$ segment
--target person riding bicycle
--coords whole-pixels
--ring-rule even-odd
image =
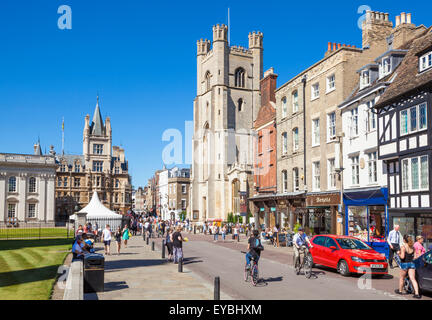
[[[258,230],[253,230],[253,235],[249,238],[248,243],[248,253],[246,254],[246,258],[247,268],[249,269],[251,265],[250,264],[251,258],[253,258],[257,264],[260,257],[261,251],[265,250],[261,243]]]
[[[300,252],[299,251],[301,247],[307,244],[308,244],[311,249],[313,247],[307,236],[304,232],[304,230],[301,226],[299,229],[298,227],[298,232],[294,235],[293,240],[293,244],[295,260],[296,262],[299,261],[300,256]]]

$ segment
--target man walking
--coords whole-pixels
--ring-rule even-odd
[[[173,247],[174,263],[177,264],[181,258],[182,260],[183,258],[182,246],[183,238],[181,234],[181,227],[179,226],[177,226],[175,231],[172,236],[173,242]]]
[[[393,262],[394,253],[400,251],[400,249],[402,241],[402,236],[400,232],[399,231],[399,225],[394,225],[394,230],[390,231],[387,242],[388,242],[390,248],[389,249],[389,264],[391,269],[394,269]]]
[[[110,255],[110,249],[111,237],[111,233],[110,226],[107,224],[105,228],[102,233],[103,235],[103,240],[104,244],[105,252],[106,255]]]

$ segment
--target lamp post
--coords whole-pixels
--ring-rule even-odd
[[[335,172],[339,175],[340,181],[340,214],[342,218],[343,216],[344,209],[343,202],[343,174],[343,170],[346,168],[343,168],[343,137],[345,136],[344,132],[340,132],[337,136],[339,148],[339,168],[335,168]],[[336,228],[337,226],[337,221],[336,223]],[[348,221],[344,222],[347,223],[347,222]]]

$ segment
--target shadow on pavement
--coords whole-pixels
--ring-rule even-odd
[[[119,290],[125,289],[129,288],[125,281],[119,281],[117,282],[109,282],[104,284],[104,291],[107,292]]]
[[[195,260],[199,258],[197,257],[187,257],[189,258],[184,258],[183,261],[183,265],[184,265],[195,263],[199,263],[204,261],[202,260]]]
[[[146,260],[142,259],[136,260],[138,259],[134,259],[130,260],[106,261],[105,268],[106,271],[110,271],[118,269],[123,269],[140,267],[144,267],[162,265],[167,263],[168,262],[164,259],[150,259]]]
[[[273,277],[267,278],[263,278],[262,281],[267,282],[276,282],[283,281],[283,277],[281,276],[277,277]]]

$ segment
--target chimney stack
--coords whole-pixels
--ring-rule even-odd
[[[396,27],[400,25],[400,16],[396,16]]]
[[[411,24],[411,13],[407,13],[406,22],[406,23]]]
[[[405,12],[402,12],[401,15],[401,24],[405,24],[406,22],[406,16]]]
[[[331,51],[331,42],[328,42],[328,51]]]

